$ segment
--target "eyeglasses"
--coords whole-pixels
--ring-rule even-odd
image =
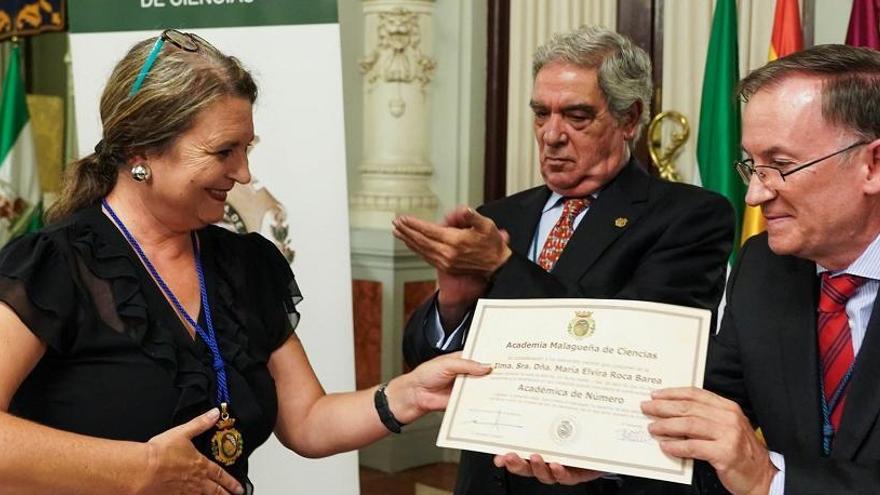
[[[746,159],[735,162],[734,167],[739,174],[745,185],[749,185],[751,177],[756,174],[763,185],[768,186],[778,185],[780,180],[784,183],[786,175],[787,176],[854,148],[868,143],[867,142],[859,141],[844,148],[822,157],[800,165],[786,172],[782,172],[779,168],[768,165],[755,165],[753,159]]]
[[[138,74],[129,94],[131,97],[140,90],[144,81],[159,55],[166,40],[178,48],[188,52],[198,52],[200,44],[210,45],[209,43],[197,35],[190,33],[186,33],[173,29],[165,29],[157,39]]]

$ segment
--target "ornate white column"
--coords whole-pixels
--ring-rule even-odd
[[[435,5],[434,0],[362,0],[362,35],[357,45],[364,46],[357,61],[362,78],[360,94],[345,101],[355,109],[354,98],[362,97],[360,159],[353,179],[355,192],[350,199],[356,379],[358,388],[365,388],[390,379],[404,371],[401,343],[404,324],[410,311],[435,291],[434,270],[393,237],[390,223],[396,215],[405,213],[435,220],[438,200],[428,184],[434,171],[428,158],[430,137],[433,122],[429,121],[429,87],[437,64],[431,54]],[[389,472],[441,460],[443,452],[432,445],[440,418],[431,417],[407,426],[405,434],[390,436],[360,451],[360,464]]]
[[[352,194],[350,198],[353,306],[357,388],[367,388],[406,372],[401,345],[404,325],[412,311],[435,291],[435,270],[391,235],[391,219],[402,212],[436,220],[439,213],[462,203],[476,205],[482,202],[482,189],[487,11],[485,2],[469,0],[366,0],[339,2],[345,98],[349,177]],[[451,461],[456,455],[434,445],[442,416],[434,413],[406,426],[402,435],[391,435],[359,451],[360,464],[389,472],[440,461]],[[444,47],[435,54],[431,46]],[[435,170],[430,163],[443,164]]]
[[[430,55],[431,47],[434,0],[363,0],[365,55],[359,62],[363,76],[363,158],[359,167],[360,187],[350,200],[352,227],[390,229],[390,223],[396,214],[405,213],[433,219],[437,206],[437,198],[427,183],[434,170],[428,160],[428,89],[437,63]]]

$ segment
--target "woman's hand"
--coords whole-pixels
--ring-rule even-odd
[[[461,351],[446,355],[440,356],[422,364],[409,373],[400,376],[390,381],[386,390],[389,406],[396,419],[405,424],[409,423],[429,412],[445,409],[456,375],[463,374],[478,376],[486,375],[491,371],[491,367],[471,360],[461,358]]]
[[[178,426],[152,438],[147,444],[149,453],[149,468],[143,473],[136,493],[140,495],[155,494],[181,494],[226,495],[233,494],[240,495],[244,493],[243,487],[221,467],[204,456],[193,446],[192,439],[213,427],[219,418],[219,410],[215,408],[183,425]]]
[[[516,453],[510,453],[503,455],[495,455],[494,464],[498,467],[503,467],[513,474],[526,477],[534,477],[542,483],[550,485],[556,484],[567,485],[573,485],[593,480],[603,476],[602,472],[578,468],[563,466],[557,463],[545,463],[540,455],[534,454],[527,460],[520,458]]]

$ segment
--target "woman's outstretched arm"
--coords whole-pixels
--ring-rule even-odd
[[[308,457],[320,457],[360,448],[390,434],[381,421],[374,404],[375,387],[354,392],[326,394],[312,369],[299,338],[294,335],[271,355],[269,369],[275,380],[279,409],[275,432],[281,443],[301,455]],[[390,410],[400,423],[409,423],[429,412],[445,409],[455,377],[459,374],[486,375],[492,368],[476,362],[460,358],[460,352],[436,358],[424,363],[409,373],[396,377],[389,382],[385,392]]]

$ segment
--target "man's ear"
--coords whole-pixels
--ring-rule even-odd
[[[641,101],[636,101],[629,108],[621,123],[625,138],[628,140],[633,140],[637,137],[636,132],[642,113],[644,109]]]
[[[868,155],[866,164],[868,168],[867,173],[865,177],[864,192],[871,195],[880,194],[880,139],[876,139],[866,145]]]

